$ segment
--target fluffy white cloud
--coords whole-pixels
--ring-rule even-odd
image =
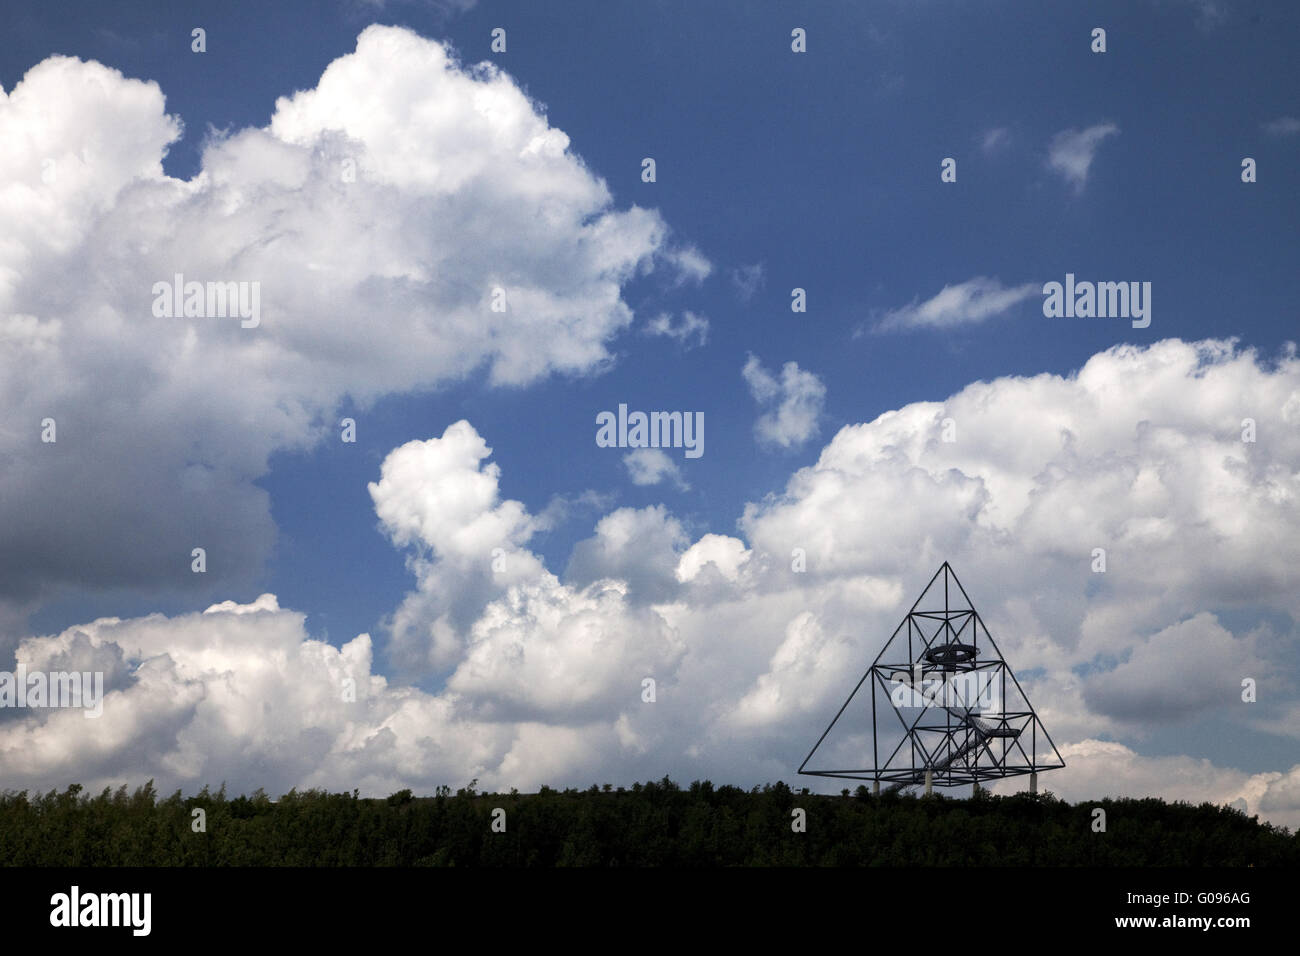
[[[153,776],[163,785],[326,786],[380,792],[470,779],[501,788],[663,776],[751,782],[790,776],[940,562],[949,559],[1068,764],[1039,784],[1072,799],[1127,794],[1246,804],[1275,822],[1300,825],[1296,766],[1249,773],[1201,757],[1197,724],[1208,715],[1274,744],[1294,729],[1300,550],[1300,363],[1293,350],[1266,364],[1229,343],[1170,341],[1101,352],[1072,376],[1009,377],[970,385],[941,403],[917,403],[840,430],[813,465],[795,471],[783,491],[747,506],[736,536],[690,534],[664,507],[614,510],[576,548],[562,581],[524,548],[535,518],[500,496],[484,440],[465,422],[392,452],[372,492],[390,535],[413,550],[417,602],[408,601],[411,656],[427,664],[444,628],[443,687],[425,691],[375,675],[365,634],[336,650],[303,632],[302,615],[280,610],[269,596],[250,606],[217,605],[202,615],[99,622],[23,643],[25,662],[94,663],[113,675],[103,717],[91,722],[74,713],[32,714],[0,721],[0,770],[14,786],[44,786],[79,779],[95,786]],[[1184,755],[1147,757],[1140,750],[1143,727],[1159,720],[1164,749],[1184,727]],[[1266,692],[1253,704],[1240,702],[1239,678],[1248,667]],[[357,679],[357,704],[345,704],[336,693],[345,675]],[[1257,442],[1241,442],[1242,418],[1256,419]],[[1107,572],[1092,572],[1093,548],[1107,548]],[[493,542],[509,555],[503,571],[490,567]],[[940,438],[945,416],[956,421],[956,442]],[[655,680],[656,702],[640,697],[646,678]]]
[[[676,592],[678,556],[690,541],[680,522],[660,504],[641,509],[620,508],[602,517],[596,525],[593,536],[576,544],[565,572],[566,583],[581,585],[596,583],[603,578],[615,578],[627,583],[631,600],[640,605],[665,600]]]
[[[248,791],[265,782],[275,786],[356,779],[355,785],[382,791],[399,781],[460,765],[468,768],[509,745],[508,735],[491,726],[461,722],[452,715],[447,702],[403,688],[393,688],[371,670],[371,638],[362,634],[339,649],[312,639],[303,630],[303,615],[280,609],[273,595],[264,595],[250,606],[223,604],[203,612],[169,619],[158,615],[134,620],[103,619],[58,636],[28,640],[20,647],[19,658],[39,667],[54,648],[76,636],[96,650],[112,649],[132,663],[132,674],[107,695],[102,718],[86,719],[77,711],[54,711],[42,722],[37,718],[0,724],[0,766],[14,787],[36,786],[52,779],[77,780],[93,788],[140,774],[170,786],[226,780],[232,788]]]
[[[669,479],[680,488],[686,489],[690,486],[683,480],[678,466],[662,449],[646,448],[637,448],[625,455],[623,461],[633,483],[640,486],[654,485]]]
[[[752,552],[747,549],[742,541],[736,538],[709,533],[703,536],[682,554],[675,571],[676,580],[687,582],[695,580],[710,564],[728,581],[736,584],[742,568],[752,556]]]
[[[1087,739],[1060,748],[1068,769],[1041,776],[1038,785],[1071,802],[1099,798],[1157,794],[1169,801],[1180,800],[1196,804],[1207,802],[1219,805],[1232,805],[1244,800],[1247,814],[1258,814],[1272,822],[1294,828],[1300,827],[1300,763],[1284,772],[1246,773],[1188,756],[1145,756],[1118,742]],[[1023,778],[1013,779],[990,788],[996,793],[1011,793],[1025,788]]]
[[[495,719],[550,719],[601,718],[639,701],[642,679],[671,671],[683,649],[674,632],[659,614],[650,609],[630,607],[626,582],[605,579],[580,590],[561,585],[552,578],[534,584],[511,589],[506,597],[490,604],[475,626],[467,655],[447,683],[448,690],[463,696],[478,712]]]
[[[1086,183],[1090,167],[1098,149],[1106,137],[1119,134],[1119,127],[1112,123],[1102,123],[1083,129],[1069,129],[1056,133],[1049,146],[1048,166],[1060,175],[1078,191],[1082,191]]]
[[[818,709],[824,698],[825,674],[851,671],[856,663],[853,646],[847,641],[826,634],[816,615],[804,611],[787,625],[785,639],[772,656],[768,670],[758,677],[752,689],[739,700],[726,719],[742,727],[767,727],[795,716],[821,716]]]
[[[46,596],[59,586],[194,588],[187,557],[195,545],[209,551],[209,581],[252,581],[274,542],[267,495],[254,485],[273,451],[306,447],[334,429],[334,410],[345,394],[364,406],[383,394],[439,385],[482,369],[492,383],[519,385],[553,374],[586,374],[613,361],[607,344],[633,322],[620,288],[631,276],[659,268],[670,283],[707,274],[710,265],[696,249],[673,247],[660,215],[642,208],[614,209],[610,192],[510,77],[491,64],[461,66],[445,46],[402,29],[372,25],[359,36],[356,50],[331,62],[315,87],[277,100],[268,127],[213,135],[203,149],[200,173],[187,182],[165,176],[161,159],[182,134],[157,85],[66,56],[43,60],[0,100],[0,221],[0,394],[12,425],[0,431],[0,456],[9,463],[0,500],[0,596],[15,600]],[[251,329],[230,318],[158,318],[153,315],[154,284],[182,274],[188,282],[260,282],[260,325]],[[57,422],[57,445],[41,444],[36,431],[47,416]]]
[[[544,523],[529,514],[521,501],[499,499],[499,467],[494,463],[482,464],[492,451],[466,420],[449,425],[441,438],[410,442],[391,452],[381,465],[381,479],[368,485],[379,519],[395,545],[412,548],[407,564],[417,580],[417,589],[408,595],[391,619],[392,658],[404,673],[414,676],[445,669],[460,658],[468,630],[486,602],[516,583],[533,581],[547,575],[541,561],[523,546]]]
[[[1069,741],[1077,733],[1120,732],[1147,718],[1186,719],[1215,710],[1242,723],[1258,719],[1240,700],[1240,678],[1259,673],[1278,689],[1294,676],[1295,630],[1269,643],[1250,633],[1228,634],[1222,614],[1266,607],[1295,619],[1300,615],[1294,577],[1300,481],[1300,435],[1293,423],[1300,367],[1290,352],[1268,371],[1229,344],[1165,341],[1146,349],[1119,347],[1096,356],[1074,377],[1008,378],[970,386],[941,404],[917,404],[841,430],[814,465],[795,474],[782,497],[748,507],[741,527],[756,553],[778,555],[806,548],[810,581],[834,582],[857,573],[897,575],[910,564],[928,568],[950,559],[971,592],[1013,668],[1046,672],[1023,683],[1051,731]],[[1252,416],[1269,437],[1264,442],[1242,443],[1241,421]],[[1097,546],[1107,550],[1107,573],[1093,574],[1090,555]],[[942,441],[943,419],[956,423],[956,442]],[[1072,673],[1076,667],[1093,671],[1085,682]]]
[[[670,338],[685,346],[689,345],[691,338],[695,339],[695,345],[700,346],[707,344],[709,327],[708,319],[686,309],[679,323],[674,324],[670,315],[666,313],[661,313],[649,321],[645,328],[645,334]]]
[[[1038,287],[1031,283],[1010,288],[1004,287],[997,278],[975,277],[955,285],[947,285],[933,297],[923,302],[915,300],[907,306],[888,312],[874,328],[879,331],[931,328],[945,329],[961,325],[979,323],[990,317],[1001,314],[1038,292]]]
[[[764,368],[758,358],[750,354],[741,371],[753,397],[763,411],[755,425],[755,434],[760,444],[783,448],[797,448],[817,434],[826,394],[825,386],[814,373],[801,369],[796,362],[786,362],[778,378]]]
[[[676,284],[680,285],[689,282],[700,283],[712,273],[713,267],[711,263],[703,253],[693,246],[685,245],[672,249],[664,254],[664,258],[673,265],[677,272]]]
[[[1276,820],[1288,821],[1293,830],[1300,830],[1300,763],[1282,775],[1273,773],[1258,775],[1266,780],[1265,787],[1257,802],[1253,806],[1249,797],[1244,797],[1250,809]]]
[[[1242,679],[1265,672],[1268,666],[1254,654],[1255,635],[1236,637],[1206,611],[1159,631],[1137,646],[1123,663],[1109,671],[1092,676],[1084,685],[1084,700],[1093,711],[1143,726],[1153,722],[1168,721],[1241,703]]]
[[[481,465],[492,451],[468,422],[463,420],[448,426],[441,438],[409,442],[388,454],[381,467],[381,481],[368,485],[377,514],[395,544],[402,547],[420,541],[441,558],[471,562],[480,560],[496,547],[517,548],[531,536],[537,525],[519,501],[500,501],[498,487],[500,468],[494,463]]]

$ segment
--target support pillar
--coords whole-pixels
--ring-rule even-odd
[[[1029,790],[1030,794],[1037,794],[1037,775],[1036,771],[1031,771],[1029,785]]]
[[[879,796],[880,792],[880,783],[878,779],[873,782],[873,796]]]
[[[978,781],[974,781],[972,785],[972,790],[971,794],[972,798],[978,797],[980,789]]]
[[[927,769],[925,773],[925,795],[928,796],[932,795],[933,785],[933,770]]]

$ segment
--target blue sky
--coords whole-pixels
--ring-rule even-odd
[[[573,139],[575,149],[622,203],[652,206],[718,266],[704,288],[673,291],[633,283],[625,295],[638,314],[677,307],[709,317],[709,346],[698,350],[624,335],[618,366],[594,381],[548,381],[526,391],[497,393],[475,380],[428,395],[392,397],[366,415],[356,450],[281,455],[261,485],[271,493],[281,538],[277,561],[242,594],[268,589],[314,611],[312,625],[344,639],[374,626],[404,589],[400,556],[373,530],[363,486],[388,448],[466,415],[487,435],[507,476],[506,493],[540,510],[551,497],[595,488],[633,506],[660,501],[666,488],[629,488],[618,457],[594,446],[594,414],[607,408],[707,407],[709,454],[690,464],[690,489],[672,503],[705,530],[733,532],[739,504],[779,488],[789,471],[816,458],[817,446],[772,458],[752,442],[753,403],[738,373],[750,351],[771,365],[794,360],[830,385],[822,435],[911,401],[940,399],[973,380],[1011,374],[1066,373],[1114,343],[1233,335],[1269,354],[1295,333],[1292,278],[1300,236],[1296,215],[1295,139],[1268,135],[1260,125],[1296,110],[1287,53],[1300,13],[1286,4],[1261,4],[1208,30],[1190,4],[1096,4],[1071,12],[993,3],[1004,17],[972,4],[809,4],[791,9],[663,2],[643,4],[482,4],[459,15],[419,4],[313,6],[310,16],[294,4],[122,5],[107,19],[98,6],[18,8],[18,28],[2,41],[5,88],[51,51],[92,58],[159,83],[188,131],[166,159],[170,175],[194,175],[205,130],[265,124],[277,96],[310,86],[367,22],[397,23],[450,41],[467,62],[487,59],[492,28],[507,28],[507,52],[495,58]],[[1061,280],[1066,272],[1109,279],[1143,278],[1157,283],[1158,317],[1146,331],[1109,321],[1064,323],[1044,320],[1037,297],[984,324],[943,332],[854,337],[871,317],[980,274],[1010,285]],[[1120,126],[1082,196],[1044,166],[1048,143],[1056,131],[1103,122]],[[62,628],[85,616],[152,604],[84,596],[38,616],[40,628]],[[549,535],[541,551],[560,564],[592,522],[583,513]],[[728,273],[759,263],[764,287],[744,302]],[[196,57],[175,38],[207,22],[212,52]],[[809,31],[810,55],[790,56],[787,21]],[[1261,182],[1244,189],[1236,170],[1247,154],[1262,166]],[[1090,53],[1094,25],[1109,25],[1107,55]],[[659,164],[658,183],[640,182],[640,160],[650,154]],[[958,183],[939,183],[939,160],[958,158]],[[789,312],[790,289],[809,290],[808,314]],[[1007,144],[986,156],[982,137],[1006,129]],[[558,437],[567,443],[563,457],[547,453]]]
[[[479,3],[122,5],[16,3],[0,46],[0,86],[12,93],[29,69],[58,53],[156,83],[185,130],[162,162],[167,178],[198,182],[207,143],[270,124],[279,98],[316,87],[326,66],[352,52],[368,24],[394,25],[453,51],[464,65],[489,60],[529,97],[619,209],[654,209],[668,229],[653,266],[618,283],[632,322],[599,337],[611,360],[497,385],[484,365],[395,388],[340,377],[332,399],[310,407],[320,434],[268,442],[265,468],[237,466],[231,494],[264,489],[270,516],[247,520],[267,536],[240,561],[214,554],[203,578],[185,572],[186,536],[220,524],[220,514],[172,515],[180,571],[78,577],[65,566],[10,598],[13,633],[49,636],[102,616],[189,615],[222,600],[248,604],[265,592],[305,616],[305,633],[339,648],[364,631],[376,642],[377,673],[442,694],[456,665],[408,674],[387,641],[392,615],[414,586],[409,547],[396,546],[377,519],[369,485],[399,445],[436,438],[463,418],[492,450],[501,497],[551,519],[525,537],[528,551],[563,581],[581,589],[592,575],[565,569],[606,514],[661,505],[684,530],[676,555],[709,533],[755,544],[764,533],[741,522],[747,506],[773,521],[799,498],[791,477],[814,465],[840,430],[919,403],[942,403],[976,383],[1072,374],[1115,346],[1236,339],[1263,395],[1286,387],[1285,344],[1295,338],[1294,274],[1300,235],[1300,128],[1293,61],[1300,11],[1288,3],[1128,2],[1041,6],[1017,3]],[[1121,742],[1138,754],[1209,761],[1225,769],[1220,791],[1262,801],[1262,783],[1230,776],[1289,772],[1296,743],[1294,689],[1243,747],[1241,723],[1175,706],[1149,725],[1089,724],[1082,713],[1129,714],[1101,689],[1085,692],[1067,741]],[[1264,662],[1297,636],[1287,570],[1260,599],[1198,594],[1195,574],[1180,580],[1185,601],[1142,623],[1132,644],[1084,653],[1090,625],[1062,635],[1040,607],[1036,621],[1074,654],[1061,674],[1119,667],[1166,628],[1209,614]],[[706,454],[693,461],[670,449],[681,480],[634,484],[621,450],[596,447],[595,415],[618,408],[703,411]],[[1045,319],[1040,287],[1069,273],[1081,280],[1151,282],[1151,325],[1134,329],[1126,318]],[[985,524],[965,504],[918,528],[913,559],[868,560],[854,572],[893,582],[909,600],[878,607],[881,620],[898,617],[933,572],[941,528]],[[956,567],[977,603],[984,592],[1003,626],[1016,625],[1016,595],[1001,592],[1019,562],[1064,561],[1060,543],[1007,548],[989,569]],[[779,377],[794,362],[811,419],[776,426],[785,443],[759,440],[761,381],[792,402]],[[832,526],[855,520],[863,539],[906,537],[914,502],[904,496],[878,512],[822,515]],[[1157,396],[1135,386],[1117,405],[1137,421],[1188,428],[1171,385]],[[809,706],[775,720],[792,741],[807,737],[850,674],[826,669]],[[990,394],[985,406],[1006,412],[975,431],[992,437],[972,453],[997,458],[1034,411]],[[1173,549],[1139,556],[1189,553],[1198,511],[1143,516]],[[903,324],[948,286],[960,299],[936,327],[877,328],[891,314]],[[1273,446],[1253,488],[1294,481],[1293,437]],[[689,776],[709,763],[675,763],[689,741],[675,735],[647,760]],[[707,320],[705,337],[649,334],[656,315],[678,328],[687,313]],[[884,637],[863,623],[845,667],[865,666]],[[673,250],[690,250],[711,267],[702,279],[672,262]],[[819,602],[808,604],[826,633],[855,630]],[[783,638],[755,638],[754,681]],[[1247,397],[1254,383],[1233,370],[1219,388]],[[603,765],[594,757],[553,764],[560,776]],[[1088,449],[1100,471],[1129,446],[1103,447]],[[358,442],[340,444],[334,422],[355,416]],[[782,759],[769,755],[734,772],[775,773]],[[1029,526],[1010,523],[989,540],[1031,539]],[[1250,587],[1253,565],[1212,568]],[[1009,301],[978,318],[981,289]],[[1024,600],[1051,603],[1051,584],[1038,580]],[[189,30],[207,29],[207,53],[191,53]],[[1090,30],[1107,29],[1107,52],[1090,52]],[[1152,466],[1172,484],[1185,458]],[[1242,157],[1257,160],[1258,182],[1241,182]],[[507,52],[489,52],[494,27],[507,29]],[[1137,592],[1124,599],[1147,614],[1157,597]],[[792,28],[807,30],[807,53],[790,51]],[[957,182],[939,181],[944,157],[957,159]],[[657,182],[641,182],[642,157],[656,159]],[[793,288],[806,289],[807,312],[790,311]],[[873,456],[907,444],[881,433]],[[82,246],[68,261],[104,269]],[[221,454],[207,448],[207,467],[222,474]],[[991,491],[990,515],[1009,493]],[[986,465],[995,476],[1018,456]],[[1204,415],[1222,433],[1222,409]],[[1087,579],[1059,584],[1082,595]],[[953,465],[972,479],[983,465]],[[447,143],[414,144],[437,156]],[[19,301],[9,311],[41,315]]]

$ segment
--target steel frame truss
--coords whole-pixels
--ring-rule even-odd
[[[948,787],[973,784],[1065,767],[1063,759],[949,564],[945,560],[798,768],[800,775],[866,780],[887,784],[890,791],[925,783],[927,772],[934,786]],[[869,679],[872,720],[872,766],[849,769],[806,769],[811,760]],[[889,695],[899,687],[901,681],[914,692],[920,687],[946,694],[952,675],[976,675],[976,684],[996,686],[1002,706],[991,716],[965,699],[954,703],[931,697],[910,722]],[[897,719],[902,734],[895,747],[882,757],[879,695]],[[943,609],[918,610],[942,577]],[[907,660],[883,661],[897,640],[899,658],[905,639]],[[1024,705],[1005,709],[1013,698]]]

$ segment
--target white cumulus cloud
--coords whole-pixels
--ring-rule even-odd
[[[0,507],[0,598],[29,604],[66,588],[195,588],[197,578],[231,587],[254,580],[275,539],[267,494],[255,485],[275,450],[306,448],[336,428],[335,410],[346,395],[364,407],[382,395],[449,383],[481,369],[492,383],[522,385],[552,374],[588,375],[614,360],[608,344],[633,323],[621,286],[633,276],[659,268],[669,283],[705,275],[710,267],[698,250],[670,242],[665,221],[652,209],[615,209],[610,192],[511,77],[492,64],[463,65],[445,45],[400,28],[369,26],[354,50],[329,63],[315,86],[277,99],[268,126],[212,135],[202,150],[200,171],[188,182],[165,176],[161,160],[183,132],[180,119],[165,113],[163,90],[99,64],[57,55],[34,65],[0,103],[0,219],[7,224],[0,250],[0,392],[12,424],[0,429],[0,457],[9,462]],[[187,282],[260,282],[260,325],[242,329],[237,318],[155,318],[153,285],[181,274]],[[190,575],[187,555],[198,544],[211,555],[209,575]],[[57,422],[57,445],[36,442],[33,430],[46,417]]]
[[[648,448],[639,448],[631,451],[625,455],[623,461],[633,483],[640,486],[656,485],[668,479],[682,489],[688,489],[689,485],[682,478],[678,465],[662,449]]]
[[[764,368],[758,358],[751,353],[742,369],[742,375],[762,412],[755,425],[755,434],[760,444],[783,448],[794,448],[802,445],[817,434],[826,394],[825,386],[814,373],[801,369],[795,361],[785,363],[779,378]]]
[[[76,779],[93,788],[154,777],[162,788],[229,781],[232,788],[318,786],[381,793],[478,778],[489,789],[673,776],[751,783],[790,776],[942,560],[949,560],[1068,764],[1040,779],[1040,786],[1075,800],[1120,794],[1234,802],[1279,824],[1300,825],[1294,760],[1248,771],[1204,755],[1200,724],[1210,715],[1278,753],[1295,737],[1300,548],[1300,363],[1293,348],[1268,361],[1229,342],[1166,342],[1099,352],[1074,374],[998,378],[842,428],[782,489],[746,506],[734,535],[694,532],[664,508],[618,509],[602,517],[559,578],[526,548],[537,520],[502,495],[484,440],[467,422],[393,450],[372,493],[391,537],[410,550],[415,589],[405,605],[405,648],[421,670],[436,658],[444,682],[426,690],[408,683],[414,672],[375,673],[368,634],[337,648],[317,640],[269,594],[250,604],[218,603],[201,614],[100,620],[22,642],[18,658],[32,666],[105,669],[110,692],[96,721],[70,711],[15,714],[0,720],[0,772],[13,787],[49,787]],[[870,729],[856,710],[841,720],[859,757]],[[1240,677],[1258,678],[1258,702],[1240,702]],[[1159,723],[1161,757],[1144,754],[1142,740]],[[1256,420],[1257,441],[1241,442],[1241,420]],[[1108,553],[1105,574],[1091,570],[1097,547]],[[943,441],[943,419],[956,422],[956,441]],[[355,680],[356,701],[341,696],[345,679]],[[654,680],[655,703],[641,698],[646,680]],[[507,561],[497,571],[491,551],[499,546]]]

